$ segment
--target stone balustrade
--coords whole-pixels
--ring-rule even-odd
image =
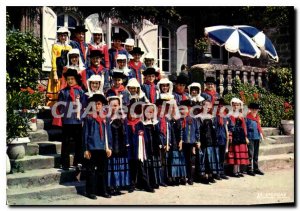
[[[218,93],[222,96],[227,93],[232,93],[232,83],[234,78],[240,79],[243,83],[247,83],[252,85],[256,85],[260,87],[267,87],[267,68],[263,68],[248,66],[239,66],[219,64],[196,64],[191,67],[192,79],[195,82],[199,82],[202,86],[202,91],[204,88],[204,82],[206,78],[210,76],[216,78],[216,88]]]

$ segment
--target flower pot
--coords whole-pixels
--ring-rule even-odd
[[[6,155],[6,174],[10,173],[11,169],[10,159],[9,158],[7,154]]]
[[[31,110],[26,111],[29,113],[32,113],[33,115],[33,117],[29,119],[29,120],[28,124],[31,129],[30,131],[37,131],[37,111],[33,109]]]
[[[281,124],[283,129],[284,134],[287,135],[294,135],[294,120],[281,120]]]
[[[10,159],[20,159],[24,158],[27,144],[28,143],[30,142],[29,137],[22,137],[24,138],[19,138],[11,139],[8,144],[7,155],[8,155]]]

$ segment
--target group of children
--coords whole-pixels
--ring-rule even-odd
[[[232,108],[230,113],[215,90],[215,79],[207,76],[205,83],[205,89],[202,93],[200,83],[189,84],[188,79],[185,75],[180,74],[174,82],[161,74],[159,68],[154,65],[154,58],[146,64],[139,61],[144,52],[138,47],[133,47],[129,52],[121,46],[120,38],[113,37],[113,48],[109,49],[102,45],[99,49],[95,47],[96,43],[91,46],[86,46],[82,39],[85,29],[79,26],[75,34],[76,40],[73,49],[69,49],[66,65],[61,67],[61,78],[55,71],[59,70],[58,66],[53,72],[54,78],[58,80],[49,85],[66,84],[59,88],[57,103],[52,99],[53,125],[62,126],[63,135],[62,148],[62,169],[70,170],[69,147],[71,141],[75,142],[75,154],[73,166],[78,169],[85,169],[86,181],[86,196],[94,200],[98,196],[109,198],[113,195],[120,195],[122,189],[131,192],[137,189],[153,192],[161,186],[193,184],[194,180],[206,184],[215,183],[215,180],[228,179],[224,171],[224,163],[234,166],[232,176],[239,177],[243,176],[242,166],[248,166],[248,175],[263,174],[258,167],[258,160],[259,142],[263,137],[258,114],[259,105],[254,103],[248,106],[250,111],[246,118],[242,115],[243,102],[237,98],[233,98],[230,103]],[[77,57],[77,63],[72,63],[74,50],[80,51]],[[213,105],[218,101],[217,115],[213,115]],[[58,29],[58,38],[65,37],[64,30]],[[94,43],[99,36],[100,29],[94,34]],[[64,53],[56,51],[55,55],[59,58]],[[134,58],[128,62],[128,53]],[[79,62],[81,57],[90,61]]]

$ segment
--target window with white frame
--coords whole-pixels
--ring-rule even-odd
[[[158,55],[157,62],[158,68],[159,66],[161,70],[167,73],[170,73],[171,69],[171,62],[170,39],[170,33],[168,29],[162,26],[159,26],[158,29]]]
[[[57,30],[60,27],[67,27],[70,31],[70,29],[74,29],[78,24],[78,20],[73,16],[69,14],[62,14],[57,17]]]

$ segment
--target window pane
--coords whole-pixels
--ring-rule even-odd
[[[169,49],[163,49],[162,51],[163,53],[162,58],[166,60],[170,59],[169,58]]]
[[[57,17],[57,26],[60,27],[64,26],[64,15],[61,15]]]
[[[169,61],[162,61],[162,67],[163,65],[162,70],[165,72],[169,72]]]
[[[160,58],[160,53],[158,48],[157,55],[157,60],[161,59]]]
[[[169,39],[167,38],[162,38],[162,48],[169,48]]]
[[[212,57],[215,58],[220,58],[220,47],[216,45],[212,45],[211,48]]]
[[[77,23],[76,19],[71,16],[68,16],[68,27],[70,28],[74,28],[72,27],[76,28],[74,27],[78,24]]]
[[[166,28],[162,27],[162,36],[166,36],[169,37],[169,32]]]

